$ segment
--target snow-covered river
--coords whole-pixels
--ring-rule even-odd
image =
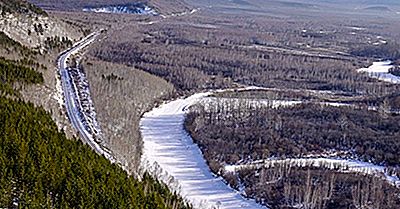
[[[266,208],[258,204],[253,200],[244,198],[241,194],[228,186],[223,179],[212,174],[198,146],[194,144],[192,139],[184,129],[185,114],[189,106],[199,102],[210,101],[208,97],[213,92],[195,94],[185,99],[179,99],[165,103],[145,114],[141,120],[140,124],[144,145],[141,166],[173,189],[177,191],[192,204],[196,208]],[[346,166],[347,170],[342,170],[345,172],[359,172],[369,174],[385,176],[387,180],[394,184],[400,184],[399,178],[387,175],[383,167],[359,161],[349,160],[338,160],[326,158],[319,158],[317,159],[288,159],[295,163],[306,164],[306,162],[318,165],[323,162],[330,162],[336,165]],[[386,62],[374,63],[370,68],[367,68],[358,70],[368,72],[380,79],[395,81],[388,73],[390,63]],[[284,102],[275,102],[273,106],[278,105],[293,105],[299,103],[292,101]],[[241,168],[236,166],[232,166],[225,169],[236,169]],[[326,104],[327,105],[342,106],[342,104],[335,104]]]
[[[145,114],[141,121],[141,129],[144,145],[142,160],[142,165],[154,175],[174,189],[178,190],[182,196],[191,202],[195,208],[229,208],[233,209],[242,208],[265,208],[254,201],[246,199],[236,191],[226,185],[222,179],[214,176],[208,167],[198,146],[193,143],[192,139],[184,129],[183,126],[186,108],[208,95],[210,93],[199,93],[185,99],[179,99],[162,105]]]

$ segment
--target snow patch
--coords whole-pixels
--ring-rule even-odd
[[[133,4],[129,5],[117,5],[113,6],[95,7],[94,8],[88,7],[84,8],[83,11],[87,12],[104,13],[108,13],[127,14],[135,14],[148,15],[152,15],[154,16],[159,14],[155,11],[155,10],[144,4]]]
[[[58,73],[55,75],[56,83],[56,92],[54,92],[53,97],[57,102],[58,103],[60,108],[62,108],[64,106],[63,91],[61,81],[61,79]]]
[[[242,169],[250,168],[273,167],[279,164],[286,164],[297,167],[308,167],[325,168],[335,170],[342,172],[351,172],[377,176],[382,177],[386,180],[391,184],[397,187],[400,187],[400,179],[396,176],[388,174],[385,166],[381,166],[366,162],[355,160],[338,159],[326,158],[298,158],[294,159],[281,159],[283,160],[272,159],[257,161],[253,163],[240,165],[227,165],[224,167],[225,171],[230,172],[236,172]]]
[[[358,31],[362,31],[366,30],[366,28],[354,26],[349,26],[348,28],[352,30]]]
[[[394,74],[389,73],[389,71],[393,66],[392,61],[388,60],[385,61],[373,62],[374,63],[370,66],[371,67],[358,69],[358,72],[365,72],[369,74],[369,76],[377,79],[383,81],[396,84],[400,84],[400,77],[398,76],[392,75]]]

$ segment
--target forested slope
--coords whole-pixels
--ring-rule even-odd
[[[21,208],[148,208],[185,208],[183,201],[162,185],[148,177],[141,182],[129,176],[120,168],[94,152],[77,140],[68,140],[63,133],[57,131],[57,127],[48,114],[41,108],[36,108],[31,104],[0,97],[0,172],[0,207],[12,208],[12,204],[19,204]]]
[[[18,38],[22,33],[13,27],[9,27],[12,35],[0,31],[0,208],[145,208],[176,208],[189,208],[181,198],[169,191],[167,187],[146,175],[140,180],[130,176],[117,165],[111,163],[105,158],[97,154],[78,139],[69,139],[65,136],[64,131],[60,131],[50,115],[39,104],[45,105],[52,101],[53,92],[49,84],[55,75],[50,69],[55,65],[46,63],[46,59],[53,60],[53,55],[46,50],[39,54],[30,46],[24,45]],[[30,14],[19,18],[13,23],[20,24],[19,19],[28,20],[31,14],[37,14],[26,1],[0,1],[0,11],[13,12]],[[35,96],[36,94],[41,101],[34,104],[26,102],[24,95]],[[45,46],[61,48],[66,46],[53,43],[55,39],[48,38]],[[32,87],[38,87],[36,92],[26,90]],[[4,9],[10,7],[9,11]],[[22,4],[27,6],[22,8]]]
[[[13,87],[15,83],[22,84],[38,84],[43,83],[43,78],[42,74],[22,64],[24,61],[16,61],[8,60],[0,56],[0,95],[14,95],[19,93]]]
[[[47,16],[47,13],[40,8],[32,4],[31,4],[24,0],[0,0],[0,11],[2,11],[2,15],[6,13],[16,12],[20,13],[29,14],[34,14],[43,15]]]

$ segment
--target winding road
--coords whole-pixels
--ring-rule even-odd
[[[112,154],[104,147],[100,144],[96,142],[92,135],[87,129],[81,116],[83,114],[78,107],[79,105],[76,99],[76,94],[73,85],[71,77],[68,71],[69,71],[68,62],[72,56],[84,50],[88,46],[95,41],[98,36],[100,35],[101,31],[90,34],[80,41],[75,44],[69,49],[61,53],[57,60],[58,66],[64,98],[65,106],[68,117],[72,125],[79,133],[79,134],[84,141],[86,143],[94,150],[99,154],[103,155],[113,163],[117,162],[116,161]]]

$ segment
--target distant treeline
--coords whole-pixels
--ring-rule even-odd
[[[386,44],[376,45],[367,45],[352,49],[350,53],[353,55],[358,56],[369,57],[383,59],[397,60],[400,59],[400,43],[390,42]]]
[[[4,15],[8,13],[14,13],[31,14],[33,13],[34,14],[46,16],[48,15],[45,11],[38,7],[30,3],[25,0],[0,0],[0,11],[2,15]]]
[[[341,91],[353,94],[365,94],[383,96],[399,91],[400,87],[377,81],[365,74],[359,73],[355,70],[367,64],[353,60],[343,59],[335,57],[320,57],[310,55],[306,52],[299,54],[294,51],[287,52],[275,51],[265,46],[248,46],[248,32],[229,31],[219,30],[201,30],[197,28],[166,25],[155,25],[148,28],[128,29],[131,33],[125,31],[117,36],[111,36],[91,51],[92,55],[106,61],[127,64],[165,79],[173,84],[180,93],[212,88],[216,89],[229,87],[236,83],[267,87],[322,90]],[[396,53],[390,51],[396,48],[391,46],[386,53],[388,57],[397,57]],[[357,53],[368,55],[360,49]]]

